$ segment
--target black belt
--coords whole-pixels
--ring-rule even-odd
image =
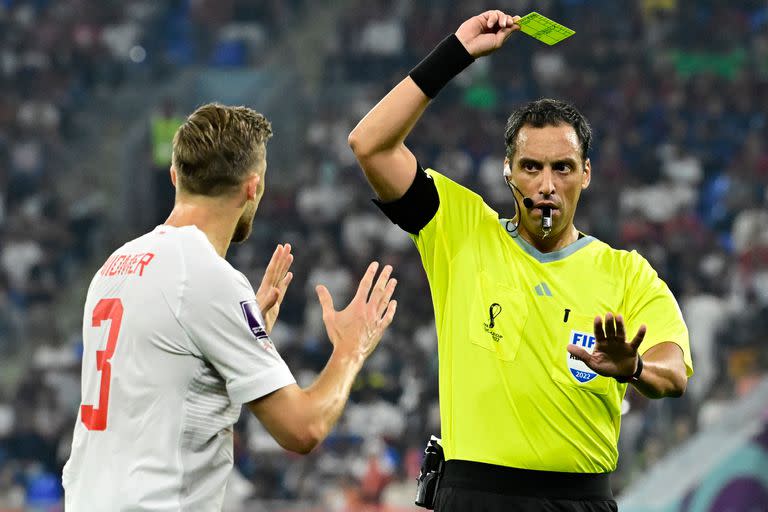
[[[594,500],[613,500],[609,477],[610,473],[572,473],[530,470],[462,460],[447,460],[439,486],[469,489],[506,495],[583,501]]]

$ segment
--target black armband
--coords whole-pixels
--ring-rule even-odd
[[[419,88],[430,98],[435,98],[441,89],[452,79],[467,67],[475,60],[459,40],[454,33],[447,37],[426,57],[415,67],[410,71],[409,75]]]
[[[417,164],[416,174],[413,182],[403,196],[396,200],[385,203],[373,198],[374,204],[394,223],[407,232],[415,235],[430,222],[438,210],[440,202],[438,192],[433,179]]]

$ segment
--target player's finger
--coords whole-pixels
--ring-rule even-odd
[[[327,288],[323,285],[317,285],[315,289],[322,309],[324,318],[329,314],[335,311],[332,298]]]
[[[290,252],[290,248],[286,245],[281,244],[276,251],[270,266],[271,273],[268,275],[271,280],[271,284],[276,285],[282,280],[293,261],[293,256]]]
[[[282,263],[279,273],[277,273],[276,277],[278,281],[282,281],[289,272],[289,270],[294,260],[293,255],[289,253],[290,249],[286,249],[283,256]]]
[[[274,276],[276,280],[281,279],[287,269],[287,265],[289,261],[292,261],[292,255],[290,255],[290,250],[286,246],[281,244],[276,251],[273,257],[274,265]]]
[[[614,340],[616,335],[616,331],[614,321],[614,315],[608,311],[605,316],[605,335],[607,340]]]
[[[631,342],[632,348],[636,351],[638,350],[646,334],[647,330],[646,326],[643,324],[639,328],[637,333]]]
[[[379,266],[378,262],[374,260],[369,266],[359,284],[354,300],[359,300],[366,302],[372,285],[375,274]]]
[[[277,303],[279,296],[279,290],[273,287],[269,289],[269,291],[262,295],[261,300],[257,300],[260,309],[263,314],[270,309]]]
[[[521,28],[519,24],[519,22],[522,18],[518,15],[513,16],[509,17],[508,26],[512,26],[514,29],[518,30]]]
[[[626,334],[623,316],[619,314],[616,317],[616,337],[622,341],[626,341]]]
[[[385,292],[382,297],[379,303],[376,311],[379,318],[384,314],[397,285],[397,280],[393,278],[389,280],[386,286]]]
[[[265,270],[264,279],[268,282],[272,280],[274,275],[276,271],[276,267],[278,264],[279,259],[279,255],[282,249],[282,245],[278,244],[275,249]]]
[[[597,342],[605,342],[605,334],[603,328],[603,324],[601,316],[596,316],[593,323],[593,328],[595,336]]]
[[[281,257],[281,269],[280,276],[284,275],[287,270],[293,262],[294,258],[293,254],[291,253],[291,249],[292,249],[291,245],[286,243],[283,247]]]
[[[397,307],[397,300],[393,300],[388,303],[384,316],[380,319],[379,324],[379,328],[383,331],[390,325],[393,320]]]
[[[278,299],[281,303],[287,289],[293,278],[293,273],[289,271],[281,281],[278,287],[280,293]]]
[[[370,301],[377,307],[383,295],[392,271],[392,265],[385,265],[380,273],[371,293]]]

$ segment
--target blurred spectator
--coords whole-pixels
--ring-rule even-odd
[[[727,303],[724,299],[704,287],[706,280],[702,277],[698,278],[690,277],[684,284],[684,289],[680,304],[689,329],[689,338],[696,341],[696,350],[692,354],[696,375],[696,379],[690,379],[687,392],[695,402],[699,402],[708,394],[719,372],[718,350],[721,330],[728,315]]]
[[[175,196],[175,189],[171,183],[170,174],[173,138],[177,129],[184,122],[184,118],[177,113],[175,104],[171,98],[165,98],[158,112],[151,117],[150,124],[150,129],[153,176],[152,184],[154,191],[154,200],[152,204],[156,211],[155,216],[155,224],[162,224],[173,207]]]

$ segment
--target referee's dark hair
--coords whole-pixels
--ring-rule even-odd
[[[511,161],[515,153],[517,138],[520,128],[525,125],[530,125],[536,128],[541,128],[545,126],[556,126],[564,123],[573,127],[579,139],[581,145],[582,161],[583,163],[586,159],[591,146],[592,130],[587,120],[572,104],[559,100],[546,98],[533,101],[512,112],[507,122],[505,134],[506,157]]]

